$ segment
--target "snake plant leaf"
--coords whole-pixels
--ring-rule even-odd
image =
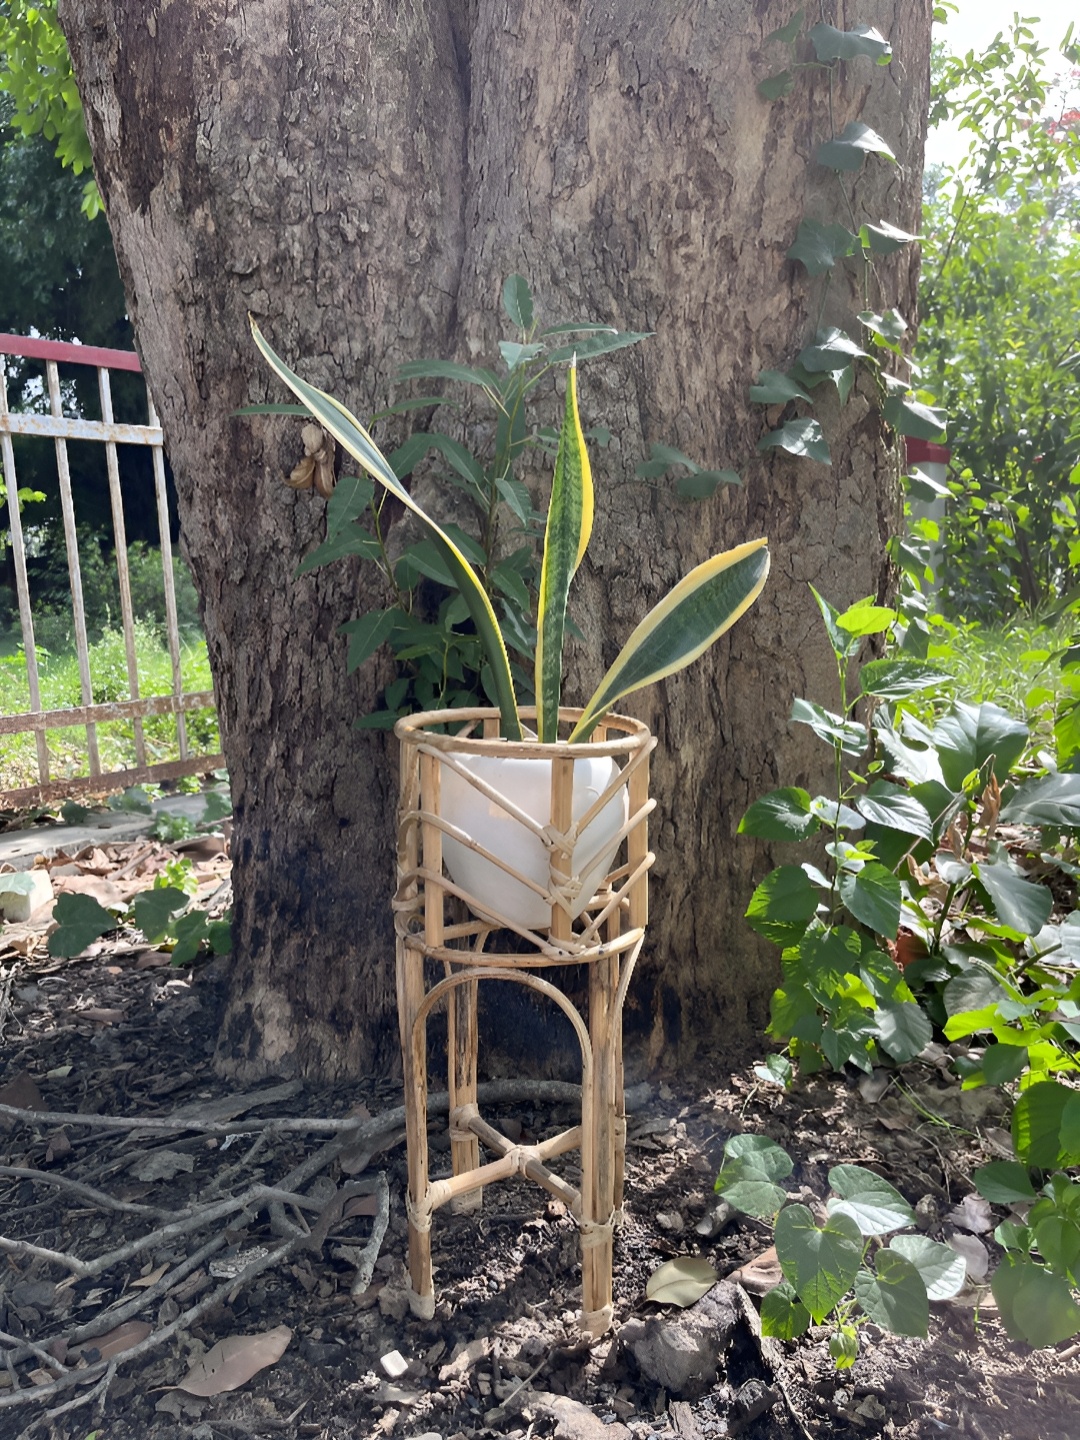
[[[560,437],[548,514],[538,600],[538,637],[535,659],[535,689],[538,706],[538,736],[542,743],[556,741],[567,602],[570,582],[584,555],[591,532],[594,504],[591,470],[577,405],[576,366],[571,365],[568,374],[564,420]]]
[[[569,738],[573,741],[586,741],[604,713],[620,699],[638,689],[666,677],[688,666],[743,615],[763,589],[771,562],[764,537],[719,554],[693,569],[637,626],[588,703]]]
[[[403,485],[368,432],[352,414],[334,398],[303,380],[280,359],[251,317],[252,337],[266,361],[324,428],[358,462],[369,475],[423,521],[467,604],[488,660],[500,710],[503,736],[520,741],[522,734],[515,692],[503,639],[492,604],[471,564],[448,533],[426,514]]]

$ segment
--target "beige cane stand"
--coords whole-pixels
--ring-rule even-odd
[[[412,1310],[425,1319],[434,1314],[431,1250],[432,1212],[451,1200],[459,1210],[479,1207],[483,1186],[516,1175],[527,1177],[567,1203],[578,1222],[582,1248],[583,1332],[598,1337],[612,1320],[612,1235],[622,1204],[625,1140],[621,1032],[622,1008],[647,925],[647,874],[655,858],[648,848],[648,757],[657,742],[640,721],[608,714],[588,744],[511,742],[500,739],[498,711],[475,709],[420,713],[396,725],[401,754],[396,931],[397,996],[403,1057],[409,1182],[407,1200]],[[582,1051],[581,1124],[536,1145],[515,1145],[484,1121],[477,1110],[477,984],[483,978],[518,982],[552,999],[572,1023]],[[541,886],[453,825],[442,813],[442,779],[447,767],[536,836],[549,854],[548,884]],[[499,895],[473,895],[454,883],[444,868],[443,837],[450,836],[544,899],[551,921],[533,930],[499,913]],[[447,999],[452,1177],[428,1179],[426,1022],[431,1011]],[[530,816],[459,762],[469,754],[538,759],[550,763],[551,809],[546,823]],[[587,875],[596,856],[575,855],[575,844],[591,822],[624,790],[628,813],[611,866],[579,918],[570,915],[582,887],[572,861]],[[576,823],[571,822],[575,760],[611,756],[620,768],[608,788]],[[534,972],[566,963],[589,965],[588,1022],[560,989]],[[581,1149],[581,1191],[550,1170],[547,1162],[572,1149]],[[489,952],[485,947],[495,932],[514,932],[524,942],[517,951]],[[461,922],[446,913],[450,896],[465,902],[473,917]],[[444,977],[429,986],[424,962],[441,964]],[[582,712],[561,709],[559,722],[568,729]],[[481,1164],[479,1142],[497,1158]],[[447,723],[463,727],[459,734],[437,733]]]

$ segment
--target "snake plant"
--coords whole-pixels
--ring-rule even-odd
[[[757,539],[714,556],[689,572],[634,630],[587,704],[569,737],[571,742],[586,742],[605,713],[624,696],[687,667],[747,610],[764,587],[770,565],[766,539]],[[585,553],[592,528],[594,500],[591,470],[577,404],[576,366],[571,363],[547,521],[540,582],[535,673],[538,737],[542,743],[556,740],[561,691],[563,645],[570,583]],[[403,485],[367,430],[339,401],[303,380],[275,353],[252,318],[253,337],[264,358],[316,420],[371,477],[417,516],[426,528],[466,604],[491,669],[504,739],[524,739],[506,646],[492,603],[476,572],[451,535],[422,509]]]

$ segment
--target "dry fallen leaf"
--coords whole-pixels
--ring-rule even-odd
[[[44,1111],[46,1107],[38,1087],[28,1074],[23,1072],[0,1088],[0,1104],[28,1111]],[[0,1129],[9,1127],[16,1122],[7,1118],[0,1118]]]
[[[989,1254],[985,1245],[976,1236],[957,1232],[946,1237],[946,1244],[966,1262],[968,1280],[976,1285],[985,1280],[989,1267]]]
[[[125,1011],[115,1008],[88,1007],[84,1009],[65,1012],[74,1014],[78,1019],[87,1019],[105,1025],[120,1023],[125,1019]]]
[[[646,1298],[660,1304],[672,1304],[685,1308],[693,1304],[710,1290],[717,1281],[718,1275],[712,1265],[701,1257],[691,1256],[680,1256],[661,1265],[650,1277],[646,1289]]]
[[[85,1353],[92,1350],[97,1351],[100,1359],[108,1359],[132,1348],[144,1339],[151,1333],[153,1327],[149,1322],[133,1320],[123,1323],[104,1335],[87,1341],[82,1345],[71,1348],[68,1353],[68,1361],[77,1360]]]
[[[764,1295],[783,1280],[783,1275],[774,1245],[752,1259],[729,1276],[730,1280],[739,1284],[751,1294]]]
[[[968,1195],[946,1216],[946,1220],[974,1234],[986,1233],[994,1228],[994,1221],[991,1212],[989,1202],[975,1193]]]
[[[140,1288],[149,1287],[156,1283],[166,1272],[169,1268],[168,1262],[162,1264],[145,1275],[131,1282],[131,1288]]]
[[[193,1156],[182,1152],[167,1150],[152,1152],[135,1160],[129,1168],[129,1172],[137,1179],[144,1182],[173,1179],[178,1173],[192,1173],[195,1162]]]
[[[342,1213],[342,1221],[357,1216],[375,1216],[378,1209],[378,1196],[373,1194],[353,1197],[347,1202]]]
[[[292,1338],[293,1331],[284,1325],[260,1334],[236,1336],[220,1341],[193,1364],[187,1375],[175,1388],[203,1397],[211,1397],[239,1388],[261,1370],[276,1363],[284,1353]]]

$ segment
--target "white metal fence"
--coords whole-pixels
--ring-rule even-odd
[[[141,372],[138,356],[134,353],[0,334],[0,445],[28,693],[29,709],[0,716],[0,751],[12,742],[6,737],[33,732],[36,749],[37,784],[0,790],[0,805],[31,805],[91,791],[103,791],[151,780],[171,779],[223,766],[221,754],[192,754],[185,716],[190,712],[215,705],[212,689],[184,693],[161,427],[148,391],[146,425],[114,421],[110,371]],[[13,435],[53,439],[72,604],[73,631],[82,702],[80,706],[44,709],[27,560],[27,548],[19,502]],[[113,529],[129,699],[95,703],[67,442],[87,441],[104,444]],[[118,449],[123,444],[150,448],[163,576],[167,643],[172,684],[168,694],[141,696]],[[5,355],[44,363],[43,393],[48,399],[48,413],[14,413],[9,410]],[[100,420],[65,415],[58,364],[88,365],[97,369]],[[85,728],[85,774],[53,776],[48,732],[73,725]],[[131,721],[135,765],[106,773],[102,769],[97,726],[112,721]],[[175,716],[176,753],[166,758],[149,754],[144,719],[162,715]]]

